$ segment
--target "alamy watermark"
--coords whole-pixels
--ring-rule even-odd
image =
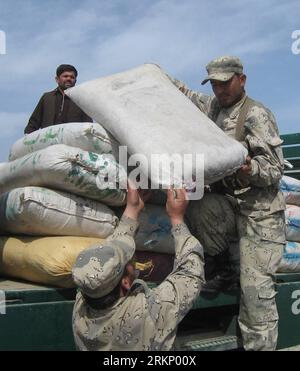
[[[5,292],[1,290],[0,291],[0,315],[2,315],[6,314],[6,299]]]
[[[291,36],[293,40],[295,40],[292,45],[291,49],[293,54],[295,55],[299,55],[300,53],[300,30],[295,30],[294,32],[293,30],[292,36]]]
[[[0,55],[5,55],[6,53],[6,33],[4,31],[0,30]]]
[[[118,165],[113,155],[109,155],[99,156],[94,164],[96,172],[100,169],[96,177],[96,182],[97,186],[100,190],[111,189],[127,189],[127,179],[136,188],[148,190],[166,189],[173,188],[177,189],[184,188],[187,190],[187,197],[191,200],[197,200],[202,198],[204,193],[204,154],[151,154],[151,156],[147,156],[143,154],[133,154],[129,156],[127,150],[127,146],[119,146]]]

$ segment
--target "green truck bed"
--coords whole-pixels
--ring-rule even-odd
[[[60,289],[41,286],[12,280],[0,279],[0,350],[75,350],[72,333],[71,323],[72,319],[72,310],[76,293],[76,289]],[[234,350],[242,347],[237,326],[237,318],[239,307],[239,291],[233,291],[211,296],[200,295],[193,308],[179,326],[177,341],[181,349],[198,351],[211,350]],[[279,326],[278,350],[300,345],[300,273],[297,274],[276,274],[274,278],[277,292],[277,302],[280,319]],[[294,168],[286,171],[287,175],[300,179],[300,133],[282,136],[284,143],[284,157],[293,164]],[[6,302],[5,315],[1,304],[3,298]]]

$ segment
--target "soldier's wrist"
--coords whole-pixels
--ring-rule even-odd
[[[130,207],[126,207],[125,211],[124,211],[123,215],[135,221],[138,221],[139,216],[140,212],[140,210],[135,208]]]
[[[171,217],[170,220],[173,227],[177,226],[178,225],[184,224],[184,219],[181,217]]]
[[[181,223],[174,225],[173,225],[172,229],[172,233],[174,237],[184,235],[190,235],[190,232],[188,228],[184,222],[181,222]]]

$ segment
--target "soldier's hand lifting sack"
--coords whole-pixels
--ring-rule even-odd
[[[198,240],[192,236],[184,222],[184,214],[188,203],[185,190],[169,190],[166,209],[172,224],[172,232],[175,242],[175,254],[174,269],[161,284],[154,289],[150,289],[144,281],[138,279],[133,260],[135,251],[134,237],[138,228],[138,217],[144,205],[146,195],[134,189],[128,188],[127,205],[119,224],[113,235],[104,242],[94,246],[80,254],[73,268],[73,278],[79,289],[74,308],[73,319],[73,329],[76,346],[79,350],[124,351],[150,351],[171,350],[174,345],[178,325],[191,308],[200,291],[201,285],[204,281],[203,258],[203,250]]]

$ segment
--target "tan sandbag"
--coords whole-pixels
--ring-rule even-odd
[[[71,271],[76,259],[80,252],[94,244],[101,243],[103,240],[96,238],[74,237],[50,237],[36,238],[24,237],[20,238],[12,237],[0,237],[0,275],[22,279],[37,283],[67,288],[76,287],[72,279]]]

